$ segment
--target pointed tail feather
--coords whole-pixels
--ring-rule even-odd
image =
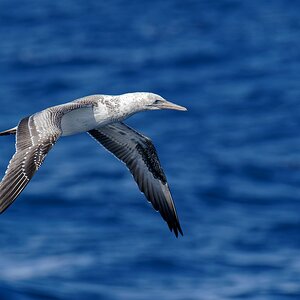
[[[8,135],[12,135],[16,134],[17,128],[18,127],[16,127],[0,132],[0,136]]]

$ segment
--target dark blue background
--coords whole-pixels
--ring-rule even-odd
[[[132,91],[152,91],[189,108],[189,113],[166,111],[141,113],[128,120],[129,124],[153,139],[170,183],[185,235],[177,239],[169,232],[167,226],[144,199],[126,168],[85,134],[61,139],[49,155],[40,171],[16,202],[0,219],[0,298],[7,300],[64,299],[125,299],[132,300],[169,299],[175,300],[274,299],[300,299],[300,120],[300,33],[299,2],[282,0],[266,1],[259,0],[247,1],[232,0],[204,1],[160,0],[142,1],[0,0],[0,126],[2,130],[15,126],[19,119],[46,107],[66,102],[88,94],[119,94]],[[0,141],[0,165],[2,174],[14,150],[14,137],[3,137]]]

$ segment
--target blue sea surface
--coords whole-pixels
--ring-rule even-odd
[[[0,0],[0,131],[15,126],[21,118],[47,107],[63,103],[90,94],[118,94],[134,91],[151,91],[188,108],[188,113],[173,111],[145,112],[131,117],[126,123],[153,139],[176,203],[184,235],[176,239],[165,223],[141,194],[127,169],[86,134],[62,138],[47,157],[45,163],[18,199],[0,218],[0,300],[80,300],[84,299],[167,300],[224,300],[228,299],[279,300],[300,299],[300,34],[299,1],[177,0],[128,1],[122,0],[100,1],[95,0],[75,1]],[[14,136],[0,138],[0,170],[3,175],[14,150]]]

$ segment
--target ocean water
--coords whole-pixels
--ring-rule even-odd
[[[130,118],[127,123],[151,138],[155,144],[174,196],[184,235],[176,239],[159,216],[144,199],[126,168],[85,134],[61,139],[47,157],[45,163],[19,198],[0,218],[0,300],[39,300],[116,299],[135,300],[166,299],[179,300],[274,299],[279,300],[300,299],[300,59],[300,22],[298,1],[248,1],[228,0],[204,1],[154,0],[150,1],[98,0],[73,1],[0,0],[0,130],[15,126],[19,119],[51,105],[63,103],[88,94],[118,94],[133,91],[152,91],[189,108],[187,113],[167,111],[141,113]],[[0,139],[0,169],[3,174],[14,149],[14,137],[8,136]]]

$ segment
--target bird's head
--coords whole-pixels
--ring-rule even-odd
[[[136,92],[134,93],[124,94],[124,95],[127,99],[127,103],[130,102],[134,105],[136,111],[135,112],[139,111],[152,110],[156,110],[169,109],[173,110],[188,111],[185,107],[178,105],[168,101],[159,95],[153,93],[143,92]]]
[[[143,102],[145,103],[145,109],[148,110],[157,110],[168,109],[175,110],[186,111],[188,110],[184,107],[173,103],[168,101],[162,97],[156,94],[152,93],[144,93],[146,94]]]

